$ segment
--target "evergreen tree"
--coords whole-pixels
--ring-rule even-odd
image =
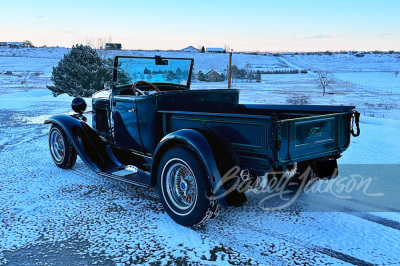
[[[239,77],[239,70],[237,66],[238,65],[233,65],[231,69],[231,74],[233,79],[238,79]]]
[[[257,70],[255,77],[257,83],[261,83],[262,78],[260,70]]]
[[[239,69],[239,79],[246,79],[247,73],[246,69]]]
[[[198,74],[198,80],[201,81],[207,81],[207,78],[205,74],[201,71],[199,71]]]
[[[177,79],[177,77],[176,73],[175,73],[171,70],[169,70],[166,74],[165,78],[167,81],[171,81],[175,79]]]
[[[69,53],[64,55],[64,58],[60,60],[57,66],[53,68],[51,79],[55,86],[47,86],[47,88],[51,90],[54,96],[57,96],[66,92],[69,96],[76,96],[89,97],[98,90],[102,90],[105,83],[108,82],[112,82],[113,61],[109,59],[102,59],[90,46],[78,45],[74,45]]]
[[[176,71],[176,75],[178,80],[184,79],[183,78],[183,72],[181,68],[179,66]]]
[[[130,84],[133,84],[134,82],[130,74],[122,67],[120,62],[118,62],[117,73],[117,86],[122,86]]]
[[[205,53],[205,49],[204,46],[202,46],[201,51],[201,53]]]

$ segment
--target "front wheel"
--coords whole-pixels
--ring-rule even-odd
[[[173,220],[178,223],[185,226],[203,225],[211,219],[216,218],[221,208],[219,204],[216,200],[211,200],[206,195],[211,196],[211,190],[202,164],[192,151],[185,147],[179,146],[171,149],[165,153],[160,162],[157,175],[158,192],[162,203],[166,211]]]
[[[64,131],[60,126],[53,124],[50,130],[49,137],[49,145],[50,153],[55,164],[59,167],[63,169],[67,169],[72,167],[75,163],[77,158],[77,154],[68,137]]]

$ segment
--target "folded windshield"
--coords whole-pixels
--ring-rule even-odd
[[[156,57],[152,58],[145,58],[117,57],[117,66],[116,87],[120,87],[133,84],[137,81],[147,81],[153,83],[166,83],[177,84],[189,87],[191,70],[193,59],[177,59]]]

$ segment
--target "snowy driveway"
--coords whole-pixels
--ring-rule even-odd
[[[259,207],[263,195],[248,193],[249,202],[238,208],[223,210],[218,218],[202,228],[192,229],[175,224],[164,211],[159,201],[156,189],[143,189],[95,175],[80,159],[72,170],[61,170],[54,165],[48,152],[47,135],[49,126],[41,124],[48,114],[68,111],[70,97],[53,98],[43,90],[1,95],[0,130],[0,170],[1,174],[0,193],[0,264],[20,265],[33,264],[81,264],[149,263],[226,264],[262,264],[266,265],[309,264],[355,264],[359,265],[382,264],[399,264],[400,244],[400,214],[395,212],[354,212],[346,207],[339,211],[314,211],[325,200],[329,201],[332,197],[307,193],[283,211],[268,212]],[[368,161],[371,142],[375,138],[374,131],[363,131],[364,138],[355,139],[341,163],[350,163],[354,157],[361,161]],[[396,140],[399,123],[392,122],[388,124],[369,118],[363,128],[372,127],[391,135],[388,139]],[[388,163],[398,164],[398,149],[394,145],[375,157],[389,155]]]

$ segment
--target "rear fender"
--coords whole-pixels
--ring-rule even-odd
[[[225,165],[217,162],[225,156],[226,161],[232,161],[233,166],[237,165],[237,160],[233,153],[230,152],[229,146],[226,146],[226,142],[222,140],[220,136],[211,131],[205,129],[201,132],[191,129],[182,129],[166,135],[158,145],[154,154],[151,173],[152,177],[152,185],[156,185],[157,179],[157,170],[162,157],[165,152],[171,148],[178,145],[183,145],[187,146],[194,151],[202,163],[206,172],[211,189],[219,203],[224,206],[234,206],[243,204],[247,199],[243,193],[240,194],[235,191],[227,193],[228,189],[221,186],[222,182],[221,172],[223,174],[230,169],[225,169]],[[220,147],[210,145],[210,143],[219,145]],[[216,152],[218,149],[219,153]]]
[[[100,138],[97,134],[89,125],[82,121],[68,115],[54,115],[45,120],[44,124],[55,124],[61,127],[67,135],[80,158],[88,165],[88,167],[97,172],[106,172],[121,166],[121,165],[114,156],[108,144]]]

